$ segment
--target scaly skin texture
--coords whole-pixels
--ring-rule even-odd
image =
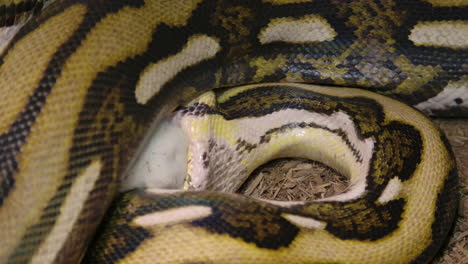
[[[186,263],[192,261],[223,263],[423,263],[431,259],[446,235],[453,219],[456,203],[456,176],[451,154],[443,136],[423,115],[402,104],[381,96],[360,90],[288,84],[267,84],[233,89],[216,96],[208,93],[181,110],[182,122],[191,141],[189,148],[189,173],[193,178],[206,173],[208,185],[195,187],[219,192],[162,194],[149,191],[145,194],[129,193],[119,199],[88,252],[85,263]],[[341,170],[350,177],[351,186],[346,195],[319,202],[285,202],[281,206],[222,192],[236,190],[253,170],[269,160],[282,157],[301,157],[319,161]],[[352,125],[345,125],[347,119]]]
[[[54,1],[26,24],[8,44],[1,57],[0,74],[0,228],[0,263],[74,263],[79,262],[104,213],[115,196],[121,175],[148,131],[171,111],[206,91],[222,87],[265,82],[300,82],[364,88],[401,100],[433,114],[467,115],[467,66],[466,37],[467,4],[462,1],[375,1],[367,0],[345,1],[228,1],[96,0],[71,1]],[[423,146],[419,153],[409,149],[410,142],[391,141],[401,144],[401,155],[421,155],[417,167],[402,167],[403,159],[396,159],[393,164],[405,173],[397,175],[409,191],[403,194],[406,206],[399,204],[398,225],[422,230],[422,238],[402,262],[425,262],[439,245],[433,241],[446,234],[445,227],[452,219],[454,176],[449,177],[453,163],[437,130],[427,129],[430,136],[422,136],[415,144]],[[308,247],[317,238],[329,239],[334,247],[349,242],[346,236],[334,234],[331,228],[350,230],[350,223],[335,224],[330,208],[310,205],[288,213],[320,217],[327,223],[328,231],[316,232],[297,227],[301,243],[298,248]],[[252,208],[263,208],[267,211],[284,210],[237,197],[205,194],[193,197],[187,199],[170,197],[179,203],[167,202],[163,210],[201,200],[212,210],[221,203],[228,212],[235,202],[252,204]],[[349,112],[363,134],[369,133],[376,141],[399,137],[405,130],[384,131],[363,122],[382,115],[366,111],[360,106],[348,106]],[[193,226],[175,225],[166,235],[185,238],[189,232],[197,232],[219,246],[220,237],[208,237],[209,228],[217,228],[233,237],[228,226],[204,225],[193,231]],[[371,184],[365,187],[380,193],[391,178],[379,166]],[[426,133],[427,120],[416,121],[405,116],[421,117],[399,106],[395,112],[404,113],[404,120],[421,133]],[[429,30],[430,39],[415,34],[433,21],[447,22],[448,30]],[[378,238],[399,248],[402,228]],[[257,244],[241,239],[233,240],[242,247],[249,247],[256,254],[264,253]],[[335,261],[317,258],[315,262],[352,262],[343,251]],[[374,153],[384,159],[396,155],[385,147]],[[422,178],[438,164],[444,164],[438,176]],[[427,202],[426,215],[409,208],[419,207],[419,201]],[[426,150],[438,149],[439,158],[425,158]],[[366,253],[379,244],[371,238],[363,249]],[[347,96],[352,90],[319,91],[332,96],[338,91]],[[177,244],[167,243],[153,235],[156,243],[175,248]],[[262,227],[257,224],[246,229],[259,234]],[[167,262],[174,254],[161,253],[160,259]],[[272,253],[294,254],[284,247]],[[376,118],[376,125],[385,125],[388,120]],[[188,253],[194,261],[210,261]],[[337,110],[344,102],[327,105]],[[367,209],[369,200],[356,201]],[[385,106],[381,108],[382,114],[392,116]],[[12,1],[1,1],[0,6],[11,6]],[[446,101],[437,97],[451,91]],[[428,200],[423,199],[422,189],[430,194]],[[386,101],[376,100],[376,105],[387,105]],[[251,214],[246,222],[262,214]],[[279,216],[286,225],[294,225]],[[454,33],[437,37],[442,32]],[[216,248],[204,247],[213,253]]]

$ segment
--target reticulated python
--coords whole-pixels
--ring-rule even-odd
[[[13,25],[14,37],[1,45],[0,90],[0,263],[140,263],[144,261],[152,263],[425,263],[431,260],[450,229],[456,206],[456,180],[455,164],[444,136],[419,112],[389,97],[402,101],[430,114],[468,116],[467,1],[411,0],[304,1],[300,0],[133,0],[55,1],[42,10],[38,3],[3,0],[1,25],[21,24],[32,13],[40,13],[22,26]],[[198,140],[199,145],[189,144],[188,184],[192,189],[205,188],[213,191],[163,194],[161,190],[127,193],[115,204],[86,254],[86,249],[111,202],[115,197],[121,180],[140,146],[145,145],[148,132],[176,109],[185,132]],[[233,188],[257,165],[281,156],[306,157],[328,163],[350,178],[351,186],[344,194],[317,202],[274,203],[216,191]],[[336,86],[362,88],[381,94],[346,88]],[[199,94],[221,87],[195,100]]]

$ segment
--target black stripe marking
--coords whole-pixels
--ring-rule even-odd
[[[438,195],[436,204],[435,219],[432,225],[432,241],[428,247],[414,260],[410,263],[415,264],[423,264],[434,258],[437,254],[441,246],[446,244],[447,240],[449,239],[448,234],[453,227],[453,223],[457,214],[458,205],[460,201],[460,196],[458,192],[459,186],[459,179],[453,151],[447,138],[441,130],[441,140],[444,144],[445,148],[450,152],[450,156],[453,157],[454,162],[452,170],[448,174],[443,185],[443,188]]]
[[[190,106],[182,110],[184,114],[195,114],[199,116],[214,114],[220,115],[227,120],[241,119],[247,117],[261,117],[285,109],[299,109],[329,115],[341,111],[348,115],[355,124],[355,130],[359,139],[372,138],[374,142],[374,153],[370,161],[370,166],[366,181],[367,187],[361,197],[350,201],[313,203],[305,206],[294,207],[289,213],[297,214],[297,210],[308,210],[303,216],[325,221],[329,232],[342,239],[375,240],[383,238],[396,230],[404,212],[406,203],[404,199],[393,200],[383,204],[377,202],[391,178],[397,177],[402,181],[410,179],[419,164],[423,146],[420,132],[411,125],[395,121],[386,121],[382,106],[377,102],[371,99],[363,97],[355,97],[343,98],[325,95],[293,87],[283,86],[261,86],[241,92],[218,104],[218,109],[202,103],[195,106]],[[286,124],[280,127],[267,131],[257,144],[268,142],[271,134],[299,127],[314,127],[326,130],[341,136],[356,157],[362,162],[357,150],[352,145],[345,132],[339,129],[333,130],[311,123],[302,122]],[[366,218],[371,219],[366,226],[359,224]]]
[[[402,218],[406,201],[402,199],[393,200],[383,205],[377,205],[366,197],[361,199],[349,202],[330,202],[322,203],[320,207],[330,209],[328,210],[322,210],[318,209],[316,213],[306,215],[306,217],[322,220],[328,222],[325,229],[338,238],[346,240],[350,239],[375,241],[383,238],[396,230]]]
[[[99,230],[98,234],[94,237],[92,242],[93,246],[88,249],[82,262],[83,264],[87,263],[91,264],[96,263],[114,263],[126,257],[135,250],[147,239],[154,237],[150,232],[143,228],[130,225],[130,222],[125,221],[135,217],[131,212],[133,206],[130,200],[135,193],[131,192],[116,198],[112,205],[108,210],[102,225],[98,230]],[[142,207],[141,210],[145,213],[150,213],[152,212],[150,208],[146,211]],[[112,227],[110,228],[106,228],[107,223]]]
[[[62,66],[67,60],[76,50],[80,46],[81,42],[98,21],[109,13],[117,11],[125,5],[125,3],[117,3],[115,0],[115,4],[104,9],[89,10],[82,23],[68,41],[61,45],[51,60],[45,71],[41,80],[30,97],[25,107],[12,124],[7,132],[0,135],[0,146],[2,150],[0,153],[0,178],[1,182],[0,197],[0,207],[9,192],[14,186],[14,175],[18,169],[18,162],[16,158],[22,147],[26,142],[32,127],[34,126],[37,117],[41,112],[43,107],[56,81],[61,76]],[[56,6],[56,8],[45,17],[28,25],[15,39],[12,43],[10,47],[14,48],[14,45],[21,37],[34,30],[48,19],[66,9],[61,6]],[[10,52],[6,50],[5,54]]]
[[[432,80],[419,89],[411,93],[392,94],[391,96],[410,104],[415,104],[437,95],[450,81],[455,81],[459,80],[464,76],[468,75],[468,69],[463,65],[468,65],[468,54],[467,49],[454,49],[443,47],[436,47],[416,46],[408,37],[416,24],[423,21],[468,20],[468,6],[452,7],[434,7],[428,2],[416,0],[396,0],[396,8],[405,12],[406,16],[398,30],[394,32],[395,43],[393,47],[400,52],[415,65],[420,65],[436,67],[441,67],[442,71]],[[462,114],[464,111],[456,110],[456,114]],[[468,110],[465,108],[465,115]]]
[[[342,138],[342,139],[351,151],[357,162],[362,163],[363,161],[360,151],[356,149],[349,139],[346,133],[341,129],[331,129],[327,127],[319,125],[313,122],[308,123],[304,122],[298,123],[289,123],[277,128],[269,129],[265,134],[261,136],[259,143],[260,144],[264,143],[268,143],[271,139],[271,135],[275,134],[279,132],[285,132],[297,128],[308,128],[306,127],[315,128],[325,130],[337,135]]]
[[[43,77],[39,84],[30,97],[26,106],[13,123],[8,131],[0,136],[0,146],[2,150],[0,153],[0,171],[4,174],[0,175],[2,189],[0,189],[0,206],[8,195],[11,189],[14,188],[14,175],[18,169],[18,162],[16,157],[20,152],[22,146],[26,143],[30,132],[35,123],[37,117],[41,112],[56,81],[60,77],[63,65],[67,60],[76,50],[80,46],[81,42],[100,20],[110,13],[118,12],[122,8],[126,6],[138,7],[142,5],[143,1],[113,1],[112,4],[93,1],[88,10],[83,21],[67,42],[60,46],[47,67]],[[66,196],[69,189],[66,185],[71,183],[65,181],[61,189],[67,191],[58,191],[54,197],[52,197],[39,222],[29,227],[26,232],[30,236],[24,236],[22,240],[10,257],[9,261],[13,261],[25,262],[29,260],[40,244],[36,241],[42,241],[52,228],[57,216],[64,198]],[[41,25],[44,21],[73,5],[77,2],[70,1],[64,6],[60,4],[47,10],[47,15],[27,25],[21,33],[17,36],[16,41]],[[70,170],[69,175],[66,176],[65,180],[75,179],[78,170]],[[82,167],[87,166],[87,162],[74,163],[75,166]],[[79,3],[89,3],[84,0]]]
[[[434,258],[441,246],[445,244],[449,238],[447,236],[453,225],[457,212],[459,196],[458,189],[458,177],[456,168],[453,168],[449,173],[446,178],[442,189],[437,198],[435,216],[434,222],[432,224],[432,235],[431,239],[432,241],[428,247],[415,259],[410,263],[415,264],[423,264]]]

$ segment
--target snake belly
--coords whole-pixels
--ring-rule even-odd
[[[468,102],[467,84],[468,60],[466,40],[468,5],[465,1],[373,1],[369,0],[341,1],[264,0],[234,1],[212,0],[81,1],[57,0],[30,19],[6,45],[1,56],[0,75],[0,200],[0,263],[78,263],[83,259],[87,246],[115,196],[124,171],[154,127],[174,110],[206,91],[254,83],[271,83],[247,88],[228,100],[235,106],[223,110],[218,116],[245,118],[253,114],[262,116],[275,108],[267,107],[276,103],[327,116],[344,115],[355,124],[357,139],[372,139],[379,148],[374,148],[367,173],[354,179],[365,179],[364,187],[351,199],[290,205],[277,205],[237,195],[215,192],[190,192],[172,195],[126,195],[111,214],[130,213],[125,217],[111,220],[115,231],[107,231],[84,260],[93,263],[141,262],[149,255],[153,262],[174,263],[426,263],[431,259],[447,234],[456,208],[456,181],[455,164],[444,137],[422,114],[391,99],[364,91],[283,83],[306,83],[363,88],[400,100],[430,114],[467,116]],[[141,219],[165,219],[177,214],[180,221],[147,225]],[[143,249],[148,245],[167,246],[151,253]],[[341,131],[341,142],[345,145],[349,132]],[[1,1],[2,6],[11,5],[11,1]],[[288,105],[289,97],[298,98]]]

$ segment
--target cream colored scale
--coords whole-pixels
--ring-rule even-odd
[[[0,69],[0,144],[0,195],[0,263],[73,263],[81,260],[98,224],[115,195],[115,189],[146,188],[154,203],[144,204],[139,196],[132,197],[129,216],[111,222],[111,238],[105,237],[97,255],[122,263],[140,262],[144,259],[163,263],[220,262],[291,263],[291,258],[301,263],[408,263],[439,247],[437,234],[444,237],[453,216],[455,202],[452,170],[454,162],[441,134],[423,115],[399,102],[366,91],[284,83],[309,81],[300,73],[286,70],[291,63],[319,65],[317,73],[337,86],[347,86],[346,68],[336,66],[356,52],[369,51],[372,57],[359,61],[355,68],[373,78],[356,80],[352,85],[372,88],[389,84],[394,73],[383,67],[383,54],[395,52],[391,25],[402,26],[404,17],[393,1],[381,1],[383,8],[373,1],[357,0],[341,4],[330,0],[330,10],[337,10],[335,18],[354,31],[357,40],[326,58],[312,59],[301,48],[292,60],[289,52],[259,56],[251,50],[277,45],[330,43],[340,36],[332,21],[312,12],[297,17],[281,16],[267,17],[263,26],[255,22],[254,9],[231,7],[228,3],[213,2],[215,15],[204,11],[212,32],[191,24],[199,8],[209,6],[209,0],[179,1],[150,0],[128,3],[121,1],[102,2],[64,0],[53,3],[24,27],[14,26],[0,47],[3,53]],[[392,149],[376,149],[377,139],[388,135],[376,132],[361,138],[356,131],[380,131],[367,122],[367,113],[350,110],[324,114],[326,108],[314,112],[288,108],[267,115],[226,120],[219,114],[210,114],[200,117],[178,113],[169,127],[161,127],[156,156],[160,163],[149,166],[144,157],[136,162],[136,169],[124,171],[126,163],[133,158],[134,145],[143,142],[146,127],[150,127],[151,117],[159,122],[180,104],[198,96],[201,88],[181,85],[191,81],[177,79],[184,73],[212,61],[229,63],[235,59],[244,60],[240,72],[223,72],[225,65],[211,65],[212,88],[261,82],[281,70],[284,76],[279,79],[284,85],[338,98],[358,97],[375,101],[384,114],[383,126],[392,121],[409,124],[421,134],[420,161],[406,181],[402,175],[381,176],[378,172],[386,170],[385,162],[379,161],[380,167],[372,167],[374,155],[391,153]],[[334,220],[344,216],[326,219],[330,208],[316,203],[261,201],[220,193],[199,193],[188,199],[178,189],[230,191],[237,189],[254,169],[269,160],[286,156],[307,158],[325,162],[350,178],[350,188],[342,194],[322,200],[320,204],[331,205],[350,203],[351,210],[363,205],[352,202],[366,197],[375,187],[380,191],[373,201],[365,201],[376,207],[399,201],[406,202],[400,221],[393,231],[378,240],[359,239],[358,233],[370,226],[362,218],[354,223],[353,240],[331,228]],[[452,79],[438,92],[415,106],[426,113],[468,107],[468,80],[443,71],[443,65],[414,65],[407,54],[400,53],[391,62],[409,76],[384,94],[406,96],[424,92],[421,87],[445,73]],[[400,28],[409,32],[408,40],[417,47],[443,47],[454,53],[466,49],[466,21],[461,20],[417,22],[412,29]],[[111,71],[151,50],[153,42],[164,41],[158,33],[163,26],[173,29],[198,29],[189,32],[180,47],[152,61],[142,59],[144,66],[131,76],[133,68],[119,75]],[[268,250],[258,244],[269,239],[264,232],[278,230],[279,222],[292,225],[298,232],[288,245]],[[260,87],[268,89],[265,84],[230,89],[217,98],[211,91],[191,103],[202,102],[213,108],[237,94]],[[308,6],[308,0],[263,0],[256,6],[266,10],[291,4]],[[464,8],[468,2],[427,0],[418,4],[439,7]],[[307,122],[316,125],[283,133],[278,129],[291,123]],[[235,224],[196,226],[210,217]],[[277,213],[272,221],[256,221],[266,216],[260,210]],[[371,24],[378,25],[377,37],[364,34]],[[112,250],[123,245],[127,251],[118,259]],[[140,228],[137,236],[121,238],[131,228]],[[246,36],[256,31],[257,39],[241,41],[236,36]],[[234,207],[244,203],[260,209],[253,214],[248,207]],[[160,173],[163,166],[167,172],[155,179],[151,177],[156,169]],[[354,16],[345,21],[343,17],[347,7]],[[24,1],[0,1],[1,7]],[[157,203],[172,196],[176,203]],[[262,136],[270,136],[270,142],[260,144]],[[241,235],[253,234],[257,244]],[[377,23],[385,17],[392,19],[392,23]],[[186,201],[202,200],[205,204],[193,204]],[[161,147],[160,141],[177,142]],[[230,207],[237,210],[235,214],[225,213]],[[112,86],[99,81],[103,75]],[[121,177],[129,181],[118,187]],[[244,227],[243,232],[233,233],[240,226]],[[30,102],[34,96],[46,98]],[[180,157],[177,164],[172,163],[173,157]],[[366,16],[371,11],[376,11],[376,16]],[[155,150],[144,151],[153,157]],[[342,130],[342,136],[330,131]],[[228,17],[233,10],[240,14]],[[381,210],[384,221],[389,217]],[[243,29],[230,28],[231,23]],[[467,71],[461,65],[457,72]],[[281,237],[274,242],[281,243],[285,238]],[[144,125],[139,118],[147,118]],[[327,107],[336,107],[332,101]]]

